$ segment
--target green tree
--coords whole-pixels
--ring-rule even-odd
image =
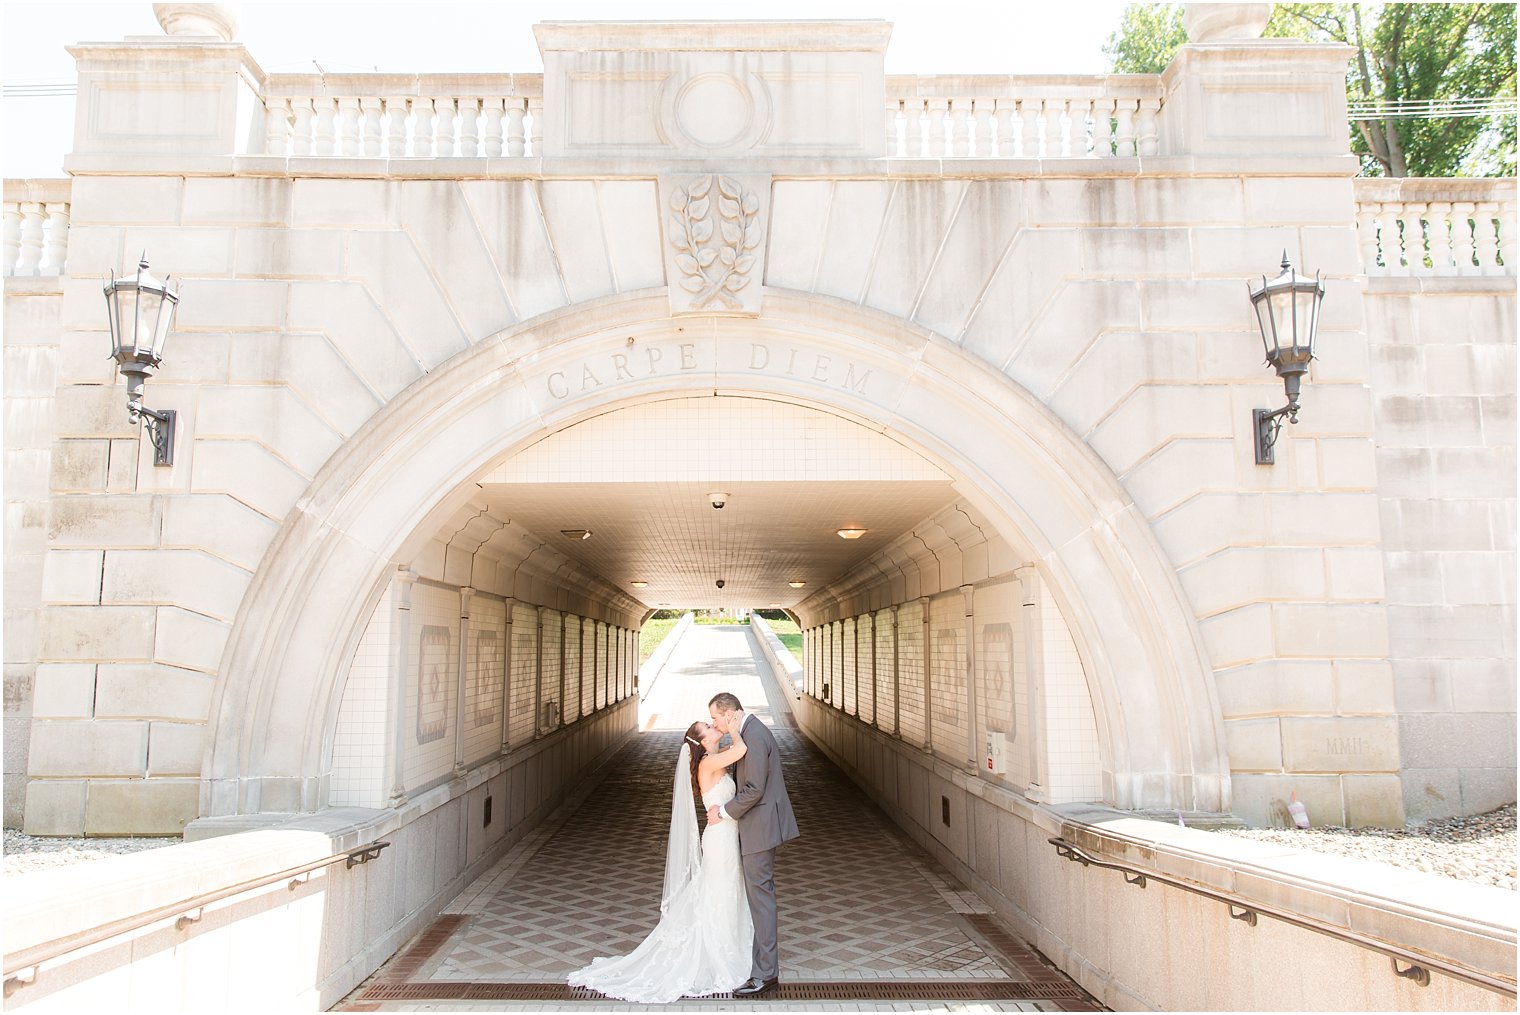
[[[1348,103],[1359,105],[1515,96],[1516,8],[1510,4],[1276,4],[1265,35],[1350,44],[1355,49],[1347,75]],[[1361,157],[1365,175],[1416,176],[1506,175],[1514,172],[1517,122],[1513,114],[1497,117],[1391,116],[1355,121],[1351,149]],[[1104,48],[1116,73],[1160,73],[1185,40],[1179,5],[1145,4],[1127,6],[1120,27]]]

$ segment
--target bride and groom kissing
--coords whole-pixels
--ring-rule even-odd
[[[686,732],[676,769],[660,923],[634,951],[621,957],[603,957],[570,975],[568,983],[634,1003],[659,1003],[731,991],[735,997],[759,996],[775,986],[778,978],[777,913],[773,871],[776,848],[800,835],[783,781],[780,757],[774,736],[762,722],[746,713],[735,695],[723,691],[709,701],[710,723],[697,721]],[[707,831],[699,836],[694,797],[699,796],[706,810]],[[731,739],[727,749],[720,746],[724,734]]]

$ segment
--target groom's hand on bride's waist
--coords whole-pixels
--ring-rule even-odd
[[[707,807],[707,816],[709,824],[717,823],[722,820],[721,808],[715,805]]]

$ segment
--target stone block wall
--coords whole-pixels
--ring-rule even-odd
[[[1379,503],[1392,669],[1404,773],[1403,800],[1409,818],[1421,819],[1482,812],[1516,800],[1515,427],[1516,320],[1513,280],[1369,279],[1367,300],[1376,429]]]

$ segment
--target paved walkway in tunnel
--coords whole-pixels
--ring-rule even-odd
[[[673,776],[682,729],[705,714],[710,695],[729,689],[775,731],[802,837],[779,851],[776,866],[782,990],[768,999],[739,1001],[724,997],[683,1000],[673,1007],[689,1010],[858,1011],[1018,1011],[1095,1010],[1092,1000],[1004,928],[991,911],[902,833],[796,730],[785,696],[766,678],[747,628],[697,626],[688,633],[641,707],[641,729],[616,757],[448,907],[440,919],[338,1006],[338,1010],[638,1011],[644,1008],[564,986],[567,974],[600,955],[625,953],[635,948],[657,922]]]

